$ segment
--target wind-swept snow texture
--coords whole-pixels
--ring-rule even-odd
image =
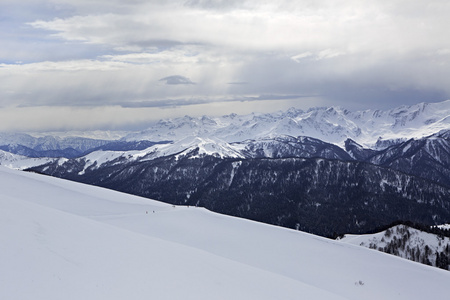
[[[367,249],[287,229],[216,214],[200,208],[175,206],[95,187],[35,174],[27,173],[0,167],[0,299],[190,299],[427,299],[431,295],[436,298],[445,299],[449,293],[450,272],[440,270]]]

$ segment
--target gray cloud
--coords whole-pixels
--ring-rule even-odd
[[[210,10],[227,11],[238,8],[243,8],[247,7],[246,2],[247,1],[239,0],[187,0],[184,4],[185,6],[198,8]]]
[[[204,109],[218,105],[229,105],[237,110],[242,107],[258,109],[258,104],[271,102],[274,108],[281,103],[320,105],[324,103],[352,108],[376,107],[384,108],[424,101],[433,102],[450,98],[450,68],[450,41],[448,37],[450,2],[439,0],[409,2],[376,0],[369,4],[356,0],[340,2],[329,0],[220,1],[202,0],[147,1],[141,0],[44,0],[4,1],[0,3],[1,40],[0,57],[0,104],[1,108],[26,107],[28,115],[33,107],[93,107],[110,112],[112,106],[125,109],[184,107],[188,109],[200,106]],[[174,75],[162,78],[163,74],[184,74],[189,76]]]
[[[192,84],[196,84],[189,79],[189,78],[179,75],[173,75],[171,76],[165,77],[159,80],[160,81],[164,81],[169,85],[181,85]]]
[[[246,82],[242,82],[236,81],[238,82],[229,82],[226,84],[233,85],[245,85],[250,83]]]

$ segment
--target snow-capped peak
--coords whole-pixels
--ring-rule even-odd
[[[229,144],[219,139],[204,138],[189,136],[173,145],[172,150],[173,153],[178,153],[177,149],[184,149],[177,156],[178,158],[186,155],[195,151],[196,153],[189,158],[195,158],[204,155],[210,155],[222,158],[245,158],[239,151]]]

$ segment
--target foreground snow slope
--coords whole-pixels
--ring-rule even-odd
[[[450,272],[440,270],[360,247],[353,246],[303,233],[212,213],[204,209],[191,207],[176,207],[158,202],[94,187],[34,174],[25,173],[0,167],[0,265],[1,299],[259,299],[425,299],[431,295],[444,299],[449,293]]]

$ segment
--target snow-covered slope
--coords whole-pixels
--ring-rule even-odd
[[[187,116],[180,118],[160,121],[150,128],[139,133],[133,133],[126,136],[124,140],[150,140],[154,141],[167,140],[178,140],[191,135],[206,138],[214,137],[229,142],[237,142],[250,139],[273,137],[281,135],[302,136],[308,136],[341,145],[348,137],[363,145],[373,147],[378,140],[378,145],[382,144],[382,140],[419,138],[450,129],[450,100],[438,103],[422,103],[411,106],[403,106],[386,111],[370,110],[352,112],[339,107],[320,108],[312,108],[306,111],[292,108],[284,112],[278,112],[270,114],[261,114],[239,115],[233,114],[220,117],[209,117],[205,116],[197,118]]]
[[[188,136],[181,140],[174,143],[170,142],[166,143],[156,144],[143,150],[119,151],[95,151],[81,157],[72,160],[78,164],[83,164],[83,170],[78,174],[83,175],[87,169],[94,169],[98,168],[104,164],[117,160],[119,163],[125,161],[131,162],[136,160],[143,161],[150,160],[165,156],[176,154],[179,156],[185,156],[197,149],[197,155],[210,155],[222,158],[244,158],[244,155],[241,153],[239,148],[217,139],[204,139],[192,136]],[[68,161],[68,160],[64,158],[57,159],[59,165],[61,165]],[[40,165],[46,162],[32,165],[35,166]]]
[[[425,299],[432,295],[440,299],[447,296],[450,273],[363,248],[295,231],[212,213],[201,208],[173,206],[142,198],[35,174],[21,172],[0,167],[0,265],[1,299],[239,299]]]
[[[426,232],[404,225],[397,225],[385,230],[374,234],[358,235],[345,235],[340,241],[354,245],[358,245],[386,252],[407,259],[443,268],[448,270],[450,263],[446,257],[449,256],[450,238]],[[445,257],[445,263],[439,262],[439,253],[442,258]]]
[[[30,158],[28,157],[15,154],[1,150],[0,151],[0,165],[13,169],[25,169],[31,167],[48,163],[55,160],[52,158]]]

